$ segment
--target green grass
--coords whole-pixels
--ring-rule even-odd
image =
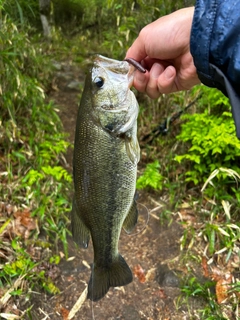
[[[138,179],[137,187],[159,195],[165,199],[166,203],[160,218],[164,218],[168,221],[177,220],[183,226],[183,235],[180,240],[181,258],[179,268],[190,274],[182,285],[178,306],[186,305],[190,319],[203,319],[232,320],[240,318],[239,304],[240,296],[239,292],[240,254],[239,191],[239,172],[234,170],[237,164],[235,157],[234,150],[229,147],[230,158],[217,154],[216,157],[205,154],[205,158],[198,154],[202,166],[217,160],[218,164],[214,164],[212,173],[210,168],[202,175],[191,163],[192,159],[180,163],[176,161],[176,154],[188,154],[189,150],[194,154],[194,149],[189,141],[178,141],[172,137],[174,133],[179,133],[179,126],[177,122],[171,127],[167,136],[158,137],[150,146],[142,144],[142,153],[145,164],[141,169],[141,173]],[[151,131],[152,115],[153,110],[145,110],[140,116],[140,133],[144,127],[144,134]],[[204,307],[193,309],[194,299],[201,299]],[[203,134],[202,138],[194,141],[195,145],[205,143]],[[197,181],[189,180],[189,171],[197,177]],[[175,100],[182,104],[182,95],[176,95]],[[195,90],[189,93],[188,100],[194,99]],[[225,300],[221,301],[221,293],[218,288],[223,288]],[[201,110],[204,99],[198,101],[197,108]],[[161,107],[166,111],[167,106],[161,100]],[[215,96],[213,92],[216,103],[219,103],[219,95]],[[230,125],[230,135],[235,134]],[[221,285],[227,280],[227,287]],[[239,144],[234,137],[233,142]],[[187,135],[187,130],[181,136]],[[189,124],[188,130],[192,129]],[[214,135],[210,138],[215,140]],[[164,214],[165,210],[169,214]],[[187,265],[188,271],[185,270]]]
[[[1,43],[0,64],[2,72],[0,76],[1,84],[0,90],[4,93],[0,97],[0,142],[1,146],[0,151],[0,254],[0,271],[1,313],[9,305],[10,297],[30,295],[32,290],[45,290],[53,294],[60,292],[54,283],[53,272],[60,260],[58,249],[59,241],[63,244],[65,256],[68,256],[67,239],[69,222],[68,213],[71,207],[70,194],[72,186],[72,180],[71,176],[64,167],[64,156],[69,146],[66,135],[63,131],[62,125],[57,113],[57,107],[52,103],[46,101],[43,87],[47,89],[52,72],[50,60],[42,54],[41,44],[31,43],[28,33],[21,30],[7,17],[2,23],[1,34]]]

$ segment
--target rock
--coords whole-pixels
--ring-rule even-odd
[[[80,91],[78,90],[80,90],[81,82],[77,81],[78,80],[74,80],[70,82],[67,86],[67,88],[74,90]]]
[[[52,64],[55,69],[59,71],[62,70],[62,64],[56,61],[53,61]]]
[[[136,320],[141,320],[141,318],[138,312],[135,308],[134,306],[130,305],[125,305],[123,309],[123,318],[121,319]]]
[[[177,270],[170,270],[167,265],[160,265],[157,270],[156,275],[156,280],[162,288],[163,287],[179,287],[180,285],[181,276],[181,272]]]

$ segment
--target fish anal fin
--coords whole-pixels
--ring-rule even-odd
[[[132,282],[133,278],[132,273],[129,267],[124,259],[121,255],[118,255],[117,259],[113,262],[111,264],[108,268],[104,267],[104,268],[93,266],[92,274],[88,286],[88,294],[87,298],[93,301],[97,301],[104,297],[108,291],[110,287],[124,286]]]
[[[134,228],[137,222],[138,218],[138,213],[137,204],[135,200],[136,199],[134,199],[127,216],[126,217],[123,224],[123,227],[126,232],[126,233],[130,233]]]
[[[79,212],[75,198],[75,196],[73,199],[71,215],[71,226],[73,238],[76,243],[80,246],[87,249],[89,241],[90,237],[90,232],[82,220],[79,214]]]

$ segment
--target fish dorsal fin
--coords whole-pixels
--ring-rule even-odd
[[[123,227],[126,232],[126,233],[130,233],[132,231],[136,224],[138,219],[138,213],[137,204],[135,200],[136,199],[134,199],[131,206],[127,216],[124,221],[123,226]]]
[[[87,249],[89,241],[90,237],[90,232],[89,230],[81,219],[80,216],[77,211],[78,211],[78,209],[75,197],[74,195],[73,200],[71,215],[71,219],[72,223],[71,222],[72,232],[73,238],[76,243],[80,246]]]

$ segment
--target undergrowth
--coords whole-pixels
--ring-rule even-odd
[[[0,65],[1,69],[0,78],[0,157],[1,161],[0,170],[0,290],[5,292],[2,297],[0,309],[4,310],[11,296],[17,296],[31,292],[36,285],[52,293],[57,293],[58,289],[54,284],[54,272],[51,272],[59,261],[58,244],[60,240],[63,244],[65,256],[68,256],[67,243],[67,227],[69,223],[67,213],[70,209],[69,196],[72,178],[64,167],[64,154],[69,146],[54,104],[46,102],[44,90],[47,86],[51,72],[50,63],[42,53],[41,45],[33,44],[29,38],[28,31],[19,29],[15,23],[6,15],[2,21],[0,33],[1,38]],[[41,257],[43,252],[45,257]]]
[[[203,319],[237,319],[239,315],[239,306],[240,261],[239,184],[240,180],[239,169],[240,142],[237,138],[228,100],[217,90],[200,86],[190,92],[189,101],[193,100],[197,92],[202,94],[202,98],[198,100],[195,106],[186,114],[182,115],[181,120],[174,124],[181,125],[181,131],[176,131],[173,126],[168,129],[169,133],[155,138],[150,146],[142,146],[142,154],[149,159],[137,182],[138,189],[156,190],[159,194],[159,198],[168,196],[169,200],[165,205],[166,209],[172,208],[172,213],[167,215],[163,214],[169,221],[174,217],[183,226],[183,235],[180,241],[182,264],[188,267],[188,274],[191,274],[182,285],[182,293],[179,299],[179,306],[183,304],[187,305],[190,318]],[[205,301],[205,307],[200,310],[192,310],[190,299],[200,297]],[[177,139],[172,139],[171,130],[176,132]],[[169,153],[163,152],[168,144]],[[208,280],[203,282],[200,274]],[[179,103],[181,103],[181,94],[179,94]],[[196,267],[201,273],[195,273]],[[152,130],[153,137],[156,126]],[[165,138],[169,136],[169,141]]]

